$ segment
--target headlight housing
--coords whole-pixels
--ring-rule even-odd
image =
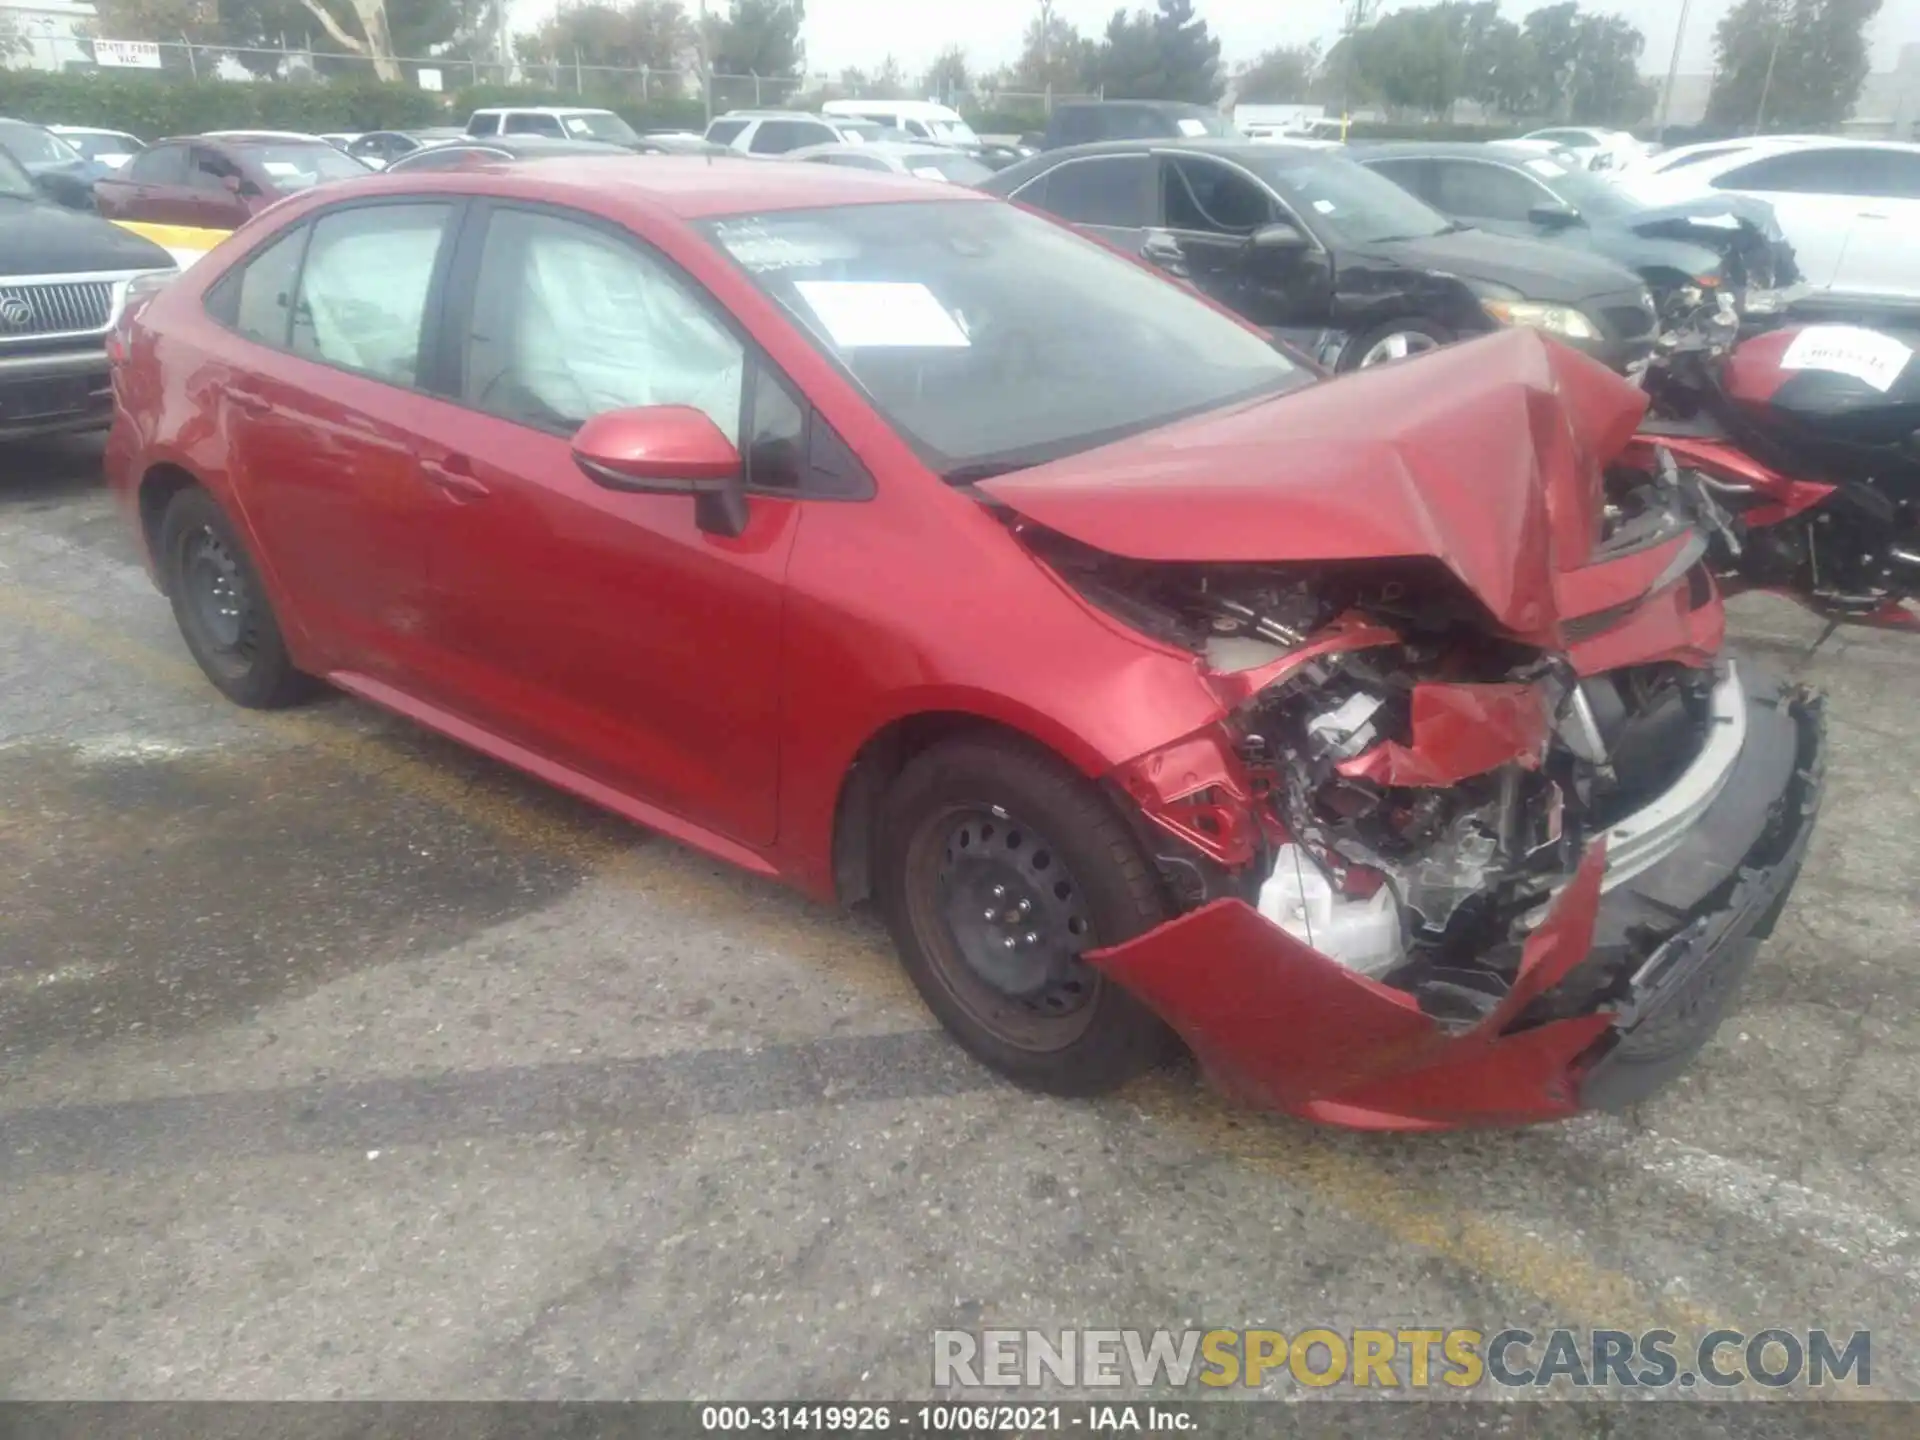
[[[1505,325],[1527,326],[1577,340],[1592,340],[1600,337],[1600,332],[1587,315],[1575,306],[1532,301],[1483,298],[1480,303],[1483,310],[1491,317]]]

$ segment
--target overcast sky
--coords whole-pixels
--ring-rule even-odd
[[[975,68],[992,69],[1017,57],[1021,34],[1036,10],[1035,0],[806,0],[805,37],[809,70],[835,73],[846,67],[876,68],[891,52],[911,74],[920,70],[947,44],[962,44]],[[1343,10],[1340,0],[1197,0],[1196,8],[1223,42],[1223,59],[1236,66],[1272,46],[1319,39],[1326,43],[1336,35]],[[1673,42],[1680,0],[1617,0],[1588,7],[1625,15],[1647,35],[1646,70],[1664,73]],[[1891,69],[1900,44],[1920,42],[1920,0],[1885,0],[1873,31],[1875,69]],[[1732,0],[1692,0],[1681,64],[1684,72],[1705,72],[1711,68],[1713,28]],[[1056,10],[1086,33],[1098,33],[1119,0],[1057,0]],[[512,0],[516,25],[530,29],[555,8],[554,0]],[[1516,20],[1539,5],[1523,0],[1505,0],[1504,11]],[[1148,0],[1127,0],[1129,9]],[[684,0],[691,12],[699,0]],[[718,10],[726,0],[708,0]]]

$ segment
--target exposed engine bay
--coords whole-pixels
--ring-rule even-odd
[[[1227,722],[1261,843],[1242,865],[1151,837],[1161,869],[1186,905],[1235,894],[1290,934],[1350,969],[1413,995],[1436,1022],[1471,1024],[1492,1010],[1509,990],[1529,919],[1575,871],[1590,840],[1669,790],[1702,750],[1717,674],[1675,663],[1634,666],[1582,679],[1565,658],[1499,637],[1473,599],[1442,567],[1427,561],[1375,561],[1313,566],[1175,565],[1120,560],[1032,526],[1021,537],[1092,602],[1145,633],[1192,650],[1210,675],[1247,680],[1248,692]]]

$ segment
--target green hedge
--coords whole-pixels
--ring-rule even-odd
[[[0,68],[0,114],[41,124],[87,125],[122,130],[148,139],[226,129],[259,128],[305,132],[354,131],[463,123],[470,109],[488,105],[603,105],[616,111],[637,128],[703,128],[706,120],[701,100],[661,99],[642,103],[622,97],[493,85],[474,86],[442,96],[406,85],[339,79],[295,83],[177,79],[165,74],[54,73]]]

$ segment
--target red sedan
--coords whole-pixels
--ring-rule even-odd
[[[1337,381],[1323,381],[1222,310],[1047,220],[958,188],[832,168],[633,157],[385,177],[293,198],[246,228],[122,324],[108,470],[192,652],[215,685],[243,706],[287,705],[326,681],[729,861],[824,897],[879,903],[926,1003],[967,1049],[1022,1084],[1082,1094],[1118,1084],[1185,1043],[1222,1082],[1263,1103],[1337,1123],[1394,1128],[1541,1119],[1638,1097],[1672,1075],[1707,1037],[1800,870],[1820,788],[1819,702],[1722,653],[1723,615],[1692,522],[1706,500],[1675,480],[1603,495],[1606,468],[1639,421],[1640,394],[1585,358],[1523,330]]]

